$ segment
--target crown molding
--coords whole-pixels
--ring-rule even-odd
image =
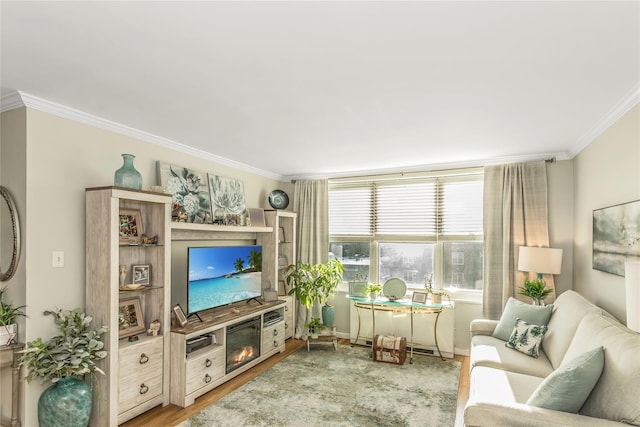
[[[25,107],[33,109],[109,131],[157,145],[173,150],[248,172],[267,178],[282,181],[287,180],[283,176],[247,165],[243,163],[221,157],[199,149],[165,138],[127,126],[65,106],[33,96],[21,91],[17,91],[0,98],[0,113],[18,108]]]
[[[575,147],[569,153],[572,159],[594,141],[625,114],[640,102],[640,83],[637,83],[622,99],[585,134],[580,138],[579,138]]]

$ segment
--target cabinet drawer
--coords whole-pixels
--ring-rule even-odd
[[[225,374],[225,354],[223,348],[219,348],[211,352],[206,353],[193,359],[187,360],[186,364],[186,393],[188,394],[200,388],[221,377]]]
[[[157,396],[162,393],[163,365],[163,337],[147,340],[135,345],[128,345],[119,350],[119,367],[118,398],[119,403],[118,412],[121,413]]]
[[[281,321],[276,324],[262,329],[262,353],[260,354],[265,354],[279,347],[284,344],[285,338],[285,321]]]

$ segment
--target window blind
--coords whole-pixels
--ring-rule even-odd
[[[482,214],[483,182],[482,172],[463,176],[443,176],[394,179],[373,179],[365,181],[337,182],[329,182],[329,231],[331,235],[354,236],[394,235],[415,236],[481,236],[483,231]]]

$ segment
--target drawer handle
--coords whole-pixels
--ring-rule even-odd
[[[278,347],[278,343],[275,339],[273,342],[274,347]]]
[[[149,388],[148,386],[143,383],[140,386],[139,394],[140,393],[142,395],[146,394],[148,392]]]
[[[212,366],[212,361],[210,359],[206,359],[205,364],[206,367],[208,367]]]
[[[204,378],[204,382],[207,383],[211,382],[212,378],[209,374],[206,374]]]
[[[288,311],[289,309],[289,308],[287,305],[285,308],[285,311]]]
[[[139,364],[145,364],[149,361],[149,357],[144,353],[143,352],[140,356]]]
[[[288,329],[289,327],[288,323],[285,322],[285,329]]]
[[[273,335],[276,336],[278,335],[278,330],[276,329],[274,329],[274,331]]]

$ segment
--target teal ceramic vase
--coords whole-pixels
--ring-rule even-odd
[[[115,172],[114,183],[115,186],[141,190],[142,188],[142,176],[135,168],[133,162],[136,156],[129,154],[122,154],[123,160],[123,166]]]
[[[76,378],[68,377],[61,379],[45,390],[41,395],[38,402],[38,419],[40,427],[85,427],[88,425],[92,408],[92,393],[90,385]]]
[[[323,305],[322,308],[322,314],[323,324],[328,327],[332,327],[334,325],[335,313],[335,306]]]

